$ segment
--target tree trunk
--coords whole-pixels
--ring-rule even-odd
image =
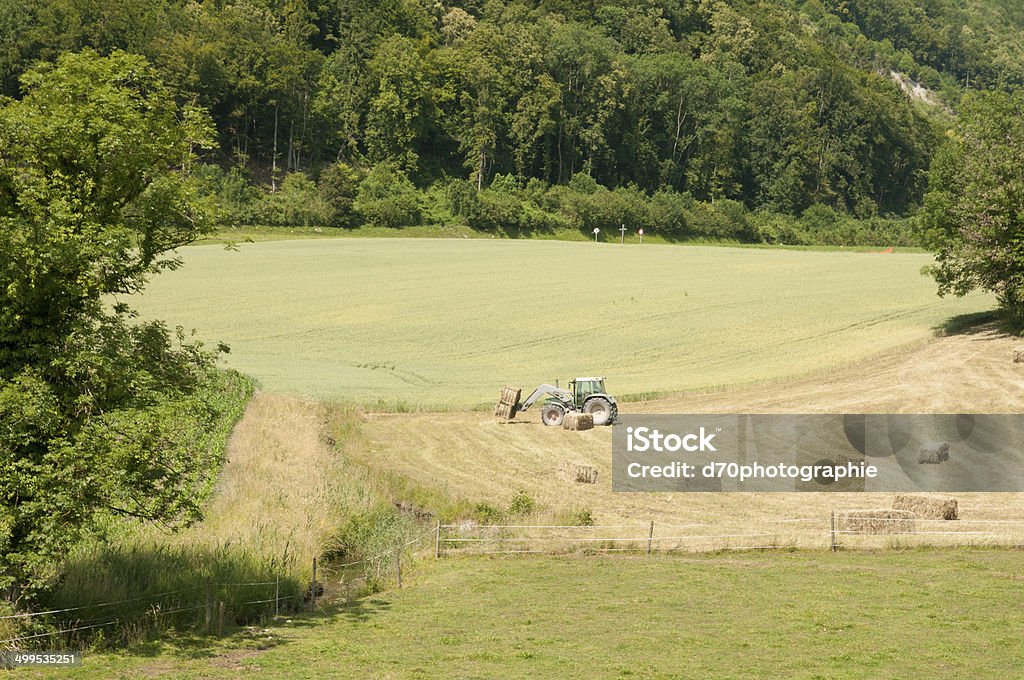
[[[275,104],[274,117],[274,128],[273,141],[271,187],[272,193],[276,191],[277,168],[278,146],[278,104]]]
[[[289,127],[288,154],[288,158],[286,166],[286,172],[290,172],[295,170],[294,161],[294,121],[291,121]]]

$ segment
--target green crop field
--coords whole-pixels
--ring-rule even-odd
[[[491,403],[506,382],[526,386],[586,374],[607,375],[609,391],[624,396],[709,388],[777,379],[822,371],[921,340],[952,316],[989,309],[990,298],[939,299],[933,282],[918,271],[931,260],[928,255],[792,251],[788,250],[453,239],[341,239],[269,242],[243,245],[237,253],[212,244],[182,250],[186,267],[157,277],[134,302],[145,315],[199,330],[202,339],[230,344],[229,365],[258,378],[266,389],[373,403],[459,408]]]
[[[325,611],[320,625],[310,627],[308,618],[238,633],[222,642],[186,637],[175,641],[143,645],[132,654],[89,656],[79,671],[51,673],[51,677],[120,677],[231,678],[249,675],[279,678],[569,678],[853,678],[1020,677],[1024,671],[1024,641],[1019,634],[1019,615],[1024,602],[1020,581],[1019,551],[967,549],[842,553],[752,553],[673,557],[446,559],[426,564],[412,576],[407,588],[373,595]]]

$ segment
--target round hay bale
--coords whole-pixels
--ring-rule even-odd
[[[837,516],[837,530],[846,533],[873,534],[889,534],[914,533],[914,513],[902,510],[886,509],[877,510],[866,510],[848,511]]]
[[[958,503],[955,498],[943,497],[935,497],[902,494],[895,496],[892,509],[909,511],[919,518],[925,519],[958,520]]]

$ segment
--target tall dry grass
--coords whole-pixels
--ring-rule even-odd
[[[231,618],[242,624],[273,608],[273,603],[243,603],[275,597],[276,588],[294,606],[300,606],[311,578],[313,557],[357,555],[401,540],[409,528],[364,468],[347,462],[339,444],[325,430],[330,419],[335,437],[356,436],[360,413],[294,397],[259,393],[253,400],[230,438],[226,462],[200,522],[172,533],[151,525],[119,524],[107,540],[86,541],[67,557],[61,581],[53,591],[49,604],[58,608],[87,606],[73,616],[92,619],[113,614],[129,619],[156,604],[164,610],[186,609],[174,616],[180,624],[201,619],[208,587],[212,598],[226,601]]]

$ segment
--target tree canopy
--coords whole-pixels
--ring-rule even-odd
[[[976,289],[993,292],[1018,324],[1024,324],[1024,166],[1020,163],[1024,148],[1024,95],[994,92],[972,96],[966,100],[956,128],[933,164],[926,204],[925,221],[927,243],[936,253],[936,266],[929,268],[939,285],[940,293],[962,295]]]
[[[305,172],[313,181],[337,160],[365,172],[381,162],[397,168],[422,188],[454,178],[469,180],[481,190],[498,176],[513,176],[522,188],[533,178],[548,185],[566,185],[576,173],[586,173],[608,189],[635,187],[650,196],[659,191],[685,193],[699,201],[736,200],[748,207],[797,215],[816,204],[850,215],[907,214],[920,205],[933,149],[966,87],[1017,87],[1024,82],[1022,12],[1008,0],[898,0],[785,0],[597,0],[588,4],[547,0],[386,0],[235,0],[197,3],[174,0],[50,0],[31,4],[0,0],[0,87],[12,97],[25,95],[18,77],[37,60],[88,47],[106,55],[119,50],[147,56],[176,100],[206,107],[215,123],[216,153],[207,158],[277,191],[286,173]],[[924,99],[906,94],[915,85],[931,89]]]
[[[0,102],[0,586],[30,586],[46,575],[46,567],[104,512],[169,522],[194,516],[198,509],[196,490],[210,466],[208,436],[223,408],[204,388],[218,382],[223,389],[237,379],[211,371],[213,357],[179,332],[173,338],[159,322],[137,323],[127,305],[110,297],[139,290],[149,275],[177,264],[167,251],[195,239],[209,224],[195,202],[189,176],[196,148],[211,143],[211,127],[204,111],[179,105],[144,57],[116,51],[106,58],[88,49],[36,67],[22,76],[23,98]],[[246,390],[241,382],[227,390]]]

